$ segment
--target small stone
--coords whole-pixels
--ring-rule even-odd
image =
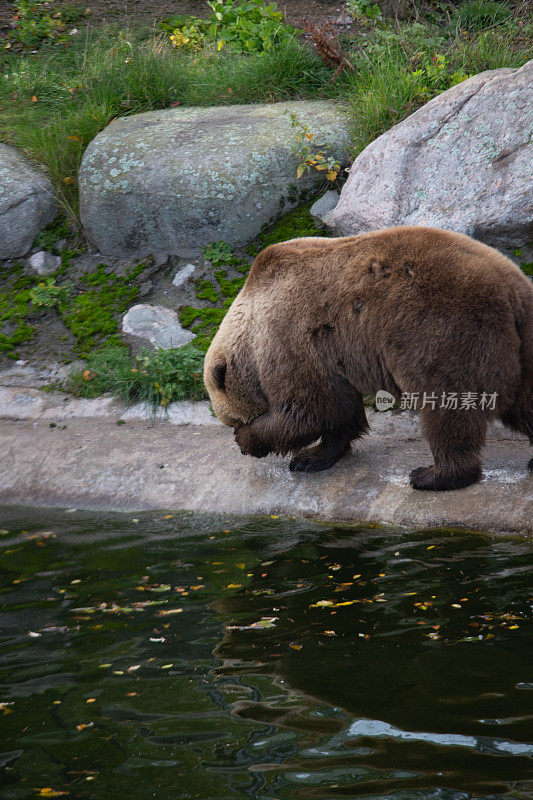
[[[181,327],[176,312],[162,306],[153,306],[146,304],[138,304],[129,309],[122,321],[122,332],[146,340],[156,347],[165,349],[178,348],[184,346],[194,338],[194,334]]]
[[[61,264],[61,258],[45,251],[39,251],[31,256],[28,261],[29,266],[34,273],[43,276],[47,276],[59,268]]]
[[[193,264],[188,264],[178,270],[172,282],[175,287],[181,286],[194,272],[197,267]]]
[[[139,289],[139,297],[144,297],[149,294],[153,287],[152,281],[148,280],[147,280],[140,284]]]
[[[341,13],[336,19],[336,23],[340,25],[350,25],[354,23],[354,19],[350,14],[346,13]]]
[[[339,193],[333,190],[325,192],[311,207],[310,212],[317,224],[330,224],[332,221],[330,214],[336,206],[339,200]]]

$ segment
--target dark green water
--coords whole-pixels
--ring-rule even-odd
[[[531,631],[531,542],[466,532],[327,527],[302,521],[229,519],[186,515],[109,515],[0,509],[0,799],[62,797],[119,800],[197,798],[201,800],[278,800],[355,798],[461,800],[465,798],[533,798],[533,639]]]

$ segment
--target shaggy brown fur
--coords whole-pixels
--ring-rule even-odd
[[[224,320],[206,356],[204,378],[216,414],[225,424],[233,426],[241,452],[259,457],[272,453],[295,453],[290,469],[310,472],[328,468],[349,451],[350,443],[368,430],[362,397],[383,389],[400,398],[401,392],[438,395],[435,411],[427,407],[420,412],[421,428],[431,447],[435,464],[410,473],[414,488],[439,490],[461,488],[480,479],[480,460],[488,420],[494,417],[533,440],[533,286],[515,265],[496,250],[460,234],[429,228],[399,227],[352,237],[332,239],[304,238],[269,247],[257,256],[246,283]],[[442,392],[497,393],[496,410],[440,408]]]

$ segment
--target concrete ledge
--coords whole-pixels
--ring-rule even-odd
[[[143,422],[108,398],[95,401],[68,400],[14,389],[15,394],[4,400],[0,415],[14,414],[0,422],[0,502],[113,510],[166,509],[254,514],[291,514],[338,520],[363,520],[420,527],[438,526],[467,527],[498,532],[533,533],[533,480],[525,469],[531,454],[528,442],[497,427],[491,429],[485,456],[485,477],[481,483],[461,491],[442,493],[415,492],[408,485],[408,472],[415,466],[432,463],[428,446],[419,436],[416,418],[406,414],[368,414],[375,430],[353,448],[353,453],[327,472],[311,475],[295,475],[288,472],[288,459],[270,457],[260,460],[240,455],[230,430],[214,422],[206,405],[186,404],[181,424],[164,420]],[[195,425],[190,422],[208,413],[210,425]]]

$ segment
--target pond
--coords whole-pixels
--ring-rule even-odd
[[[0,799],[64,797],[98,800],[182,800],[275,800],[363,798],[395,800],[533,797],[533,700],[530,541],[473,532],[331,525],[292,519],[257,519],[161,513],[120,515],[0,508],[1,597],[0,678]]]

